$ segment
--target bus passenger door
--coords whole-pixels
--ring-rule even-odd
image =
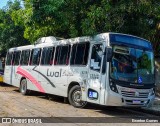
[[[13,53],[12,52],[8,52],[6,62],[4,73],[4,82],[8,84],[12,84],[12,76],[13,68],[12,63]]]
[[[99,104],[102,96],[101,91],[102,87],[105,87],[105,81],[101,81],[106,79],[103,78],[105,78],[105,74],[103,74],[104,72],[104,67],[102,70],[103,60],[104,54],[103,56],[104,49],[104,45],[102,44],[94,44],[93,46],[92,44],[91,50],[90,63],[88,78],[87,96],[87,101],[92,103],[96,103]]]

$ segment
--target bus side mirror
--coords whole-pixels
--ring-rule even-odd
[[[107,62],[110,62],[112,58],[112,47],[111,46],[107,46],[106,48],[106,52],[105,50],[106,54]]]

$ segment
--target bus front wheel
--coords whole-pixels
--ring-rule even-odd
[[[78,108],[82,108],[86,106],[85,105],[88,103],[86,102],[81,100],[81,89],[79,85],[76,85],[74,86],[70,89],[68,97],[69,101],[69,103],[73,106]]]
[[[20,90],[19,88],[20,92],[24,95],[27,95],[28,91],[27,88],[27,80],[26,79],[22,79],[20,83]]]

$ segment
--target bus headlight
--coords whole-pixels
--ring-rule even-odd
[[[117,85],[111,82],[109,84],[111,90],[117,93],[118,93],[118,91],[116,86]]]

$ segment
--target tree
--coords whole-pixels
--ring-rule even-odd
[[[13,4],[11,1],[9,1],[5,9],[1,9],[0,12],[0,52],[1,56],[5,56],[6,53],[9,48],[28,44],[30,43],[23,37],[24,31],[24,27],[23,27],[19,25],[15,25],[15,24],[11,17],[12,12],[17,10],[21,8],[20,6],[20,2],[19,1],[15,1]]]
[[[40,37],[45,36],[57,36],[65,38],[80,36],[89,35],[93,35],[98,33],[107,32],[119,32],[139,36],[149,40],[154,44],[154,48],[157,54],[160,49],[159,45],[160,37],[160,24],[160,1],[152,0],[126,0],[128,1],[122,0],[23,0],[24,4],[24,8],[17,9],[17,10],[12,12],[12,20],[14,20],[15,24],[20,25],[24,27],[24,37],[33,43],[36,40]]]

